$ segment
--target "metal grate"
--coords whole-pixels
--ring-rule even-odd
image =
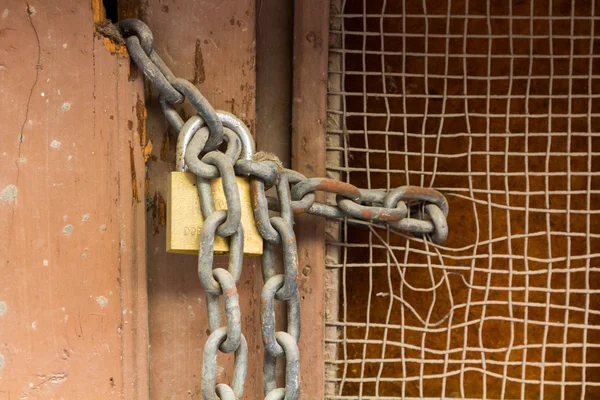
[[[388,188],[408,184],[433,187],[446,194],[450,204],[450,239],[440,247],[417,239],[396,236],[376,226],[364,229],[330,226],[327,257],[329,292],[327,299],[327,399],[419,398],[548,399],[600,398],[600,136],[600,42],[598,35],[600,1],[483,1],[331,0],[328,148],[328,172],[361,187]]]

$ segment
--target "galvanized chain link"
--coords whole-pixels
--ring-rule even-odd
[[[199,280],[206,293],[210,335],[204,347],[202,378],[202,393],[205,400],[239,400],[243,394],[248,362],[248,347],[241,329],[240,305],[236,285],[242,270],[244,238],[241,222],[241,206],[236,175],[250,178],[251,201],[258,231],[264,241],[262,261],[263,287],[261,295],[261,323],[264,348],[263,387],[265,400],[293,400],[299,397],[299,375],[300,303],[297,283],[298,263],[296,239],[293,227],[295,214],[305,213],[329,218],[365,221],[386,225],[394,230],[412,233],[420,237],[427,235],[432,242],[439,243],[447,238],[448,203],[442,194],[432,189],[406,186],[389,191],[360,189],[351,184],[325,178],[308,178],[295,171],[282,168],[276,158],[263,153],[254,154],[254,144],[250,131],[236,116],[223,111],[216,111],[192,83],[174,76],[153,48],[154,41],[150,29],[140,20],[123,20],[117,25],[125,40],[130,56],[157,90],[161,108],[170,126],[178,132],[176,167],[178,171],[188,171],[196,175],[199,200],[204,221],[200,236],[198,267]],[[234,372],[231,386],[216,383],[218,351],[234,354]],[[229,267],[213,269],[214,241],[217,235],[229,239]],[[216,210],[209,180],[221,177],[227,207],[225,211]],[[275,300],[286,303],[286,331],[275,331]],[[184,122],[173,105],[183,103],[186,97],[198,113]],[[285,358],[285,387],[277,388],[277,358]],[[324,204],[316,201],[316,192],[336,194],[335,204]],[[277,273],[275,252],[280,247],[283,255],[283,273]],[[226,322],[223,327],[220,301],[224,297]],[[276,187],[277,198],[266,196],[265,190]],[[227,145],[225,152],[217,150],[224,140]],[[271,216],[269,211],[277,211],[279,215]]]

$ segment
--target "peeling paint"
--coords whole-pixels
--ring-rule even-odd
[[[0,200],[2,200],[8,203],[11,203],[16,199],[18,190],[16,186],[14,185],[7,185],[0,193]]]
[[[104,308],[106,307],[108,303],[108,299],[106,297],[102,296],[98,296],[97,298],[96,296],[96,301],[100,306],[100,307]]]
[[[200,84],[204,82],[206,78],[206,74],[205,72],[203,56],[201,46],[201,42],[198,38],[196,41],[194,60],[194,76],[191,82],[195,84]]]
[[[153,145],[151,140],[150,139],[145,147],[144,146],[143,152],[144,158],[144,162],[147,162],[150,157],[152,153]]]
[[[138,194],[137,185],[137,175],[136,171],[135,162],[134,150],[133,146],[130,141],[130,160],[132,191],[132,198],[134,202],[139,203],[140,201]]]
[[[142,97],[138,93],[135,109],[137,121],[137,129],[139,137],[141,147],[144,148],[146,144],[146,127],[147,111]]]
[[[62,231],[63,235],[71,235],[73,230],[73,226],[70,224],[69,224],[65,226]]]

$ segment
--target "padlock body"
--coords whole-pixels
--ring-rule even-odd
[[[187,254],[198,254],[200,233],[202,231],[203,221],[196,184],[196,176],[190,173],[178,172],[172,172],[169,177],[167,211],[167,242],[166,246],[167,252]],[[260,255],[263,251],[263,241],[256,227],[250,196],[250,186],[247,178],[236,177],[241,203],[241,219],[244,235],[244,255]],[[223,210],[228,209],[223,190],[221,177],[210,181],[216,210]],[[215,253],[224,254],[229,252],[229,240],[216,235],[214,245]]]

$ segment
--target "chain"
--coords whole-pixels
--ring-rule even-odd
[[[298,258],[293,215],[304,213],[352,222],[369,222],[385,226],[395,231],[408,232],[441,244],[448,236],[448,203],[443,195],[433,189],[405,186],[389,191],[358,188],[352,184],[325,178],[308,178],[298,172],[283,168],[275,157],[266,153],[254,153],[254,143],[250,131],[237,117],[224,111],[215,110],[192,83],[174,76],[153,48],[154,42],[151,30],[142,21],[129,19],[119,22],[117,26],[124,39],[131,58],[157,90],[160,106],[169,125],[178,132],[176,167],[181,171],[188,171],[196,175],[197,187],[204,223],[200,236],[198,263],[199,280],[206,293],[209,330],[210,334],[204,348],[202,372],[202,393],[205,400],[237,400],[243,396],[248,360],[248,347],[241,329],[241,313],[236,285],[242,273],[244,237],[241,222],[241,207],[236,176],[249,177],[252,203],[257,230],[263,239],[262,272],[264,284],[261,294],[261,330],[264,346],[263,379],[264,399],[269,400],[293,400],[298,398],[300,359],[298,344],[300,337],[300,306],[297,282]],[[225,353],[234,353],[234,371],[231,385],[216,384],[218,351]],[[213,268],[215,239],[217,235],[228,239],[230,248],[228,268]],[[227,206],[225,211],[216,210],[210,184],[211,180],[221,177]],[[275,331],[275,300],[286,303],[286,331]],[[187,99],[198,113],[184,122],[174,106],[183,103]],[[277,358],[285,358],[285,387],[277,388]],[[335,194],[335,205],[316,202],[316,192]],[[283,255],[283,273],[277,273],[275,252],[280,250]],[[226,323],[223,327],[220,300],[223,295]],[[266,196],[265,190],[276,188],[277,197]],[[223,142],[227,145],[224,152],[218,150]],[[271,216],[270,211],[278,214]]]

